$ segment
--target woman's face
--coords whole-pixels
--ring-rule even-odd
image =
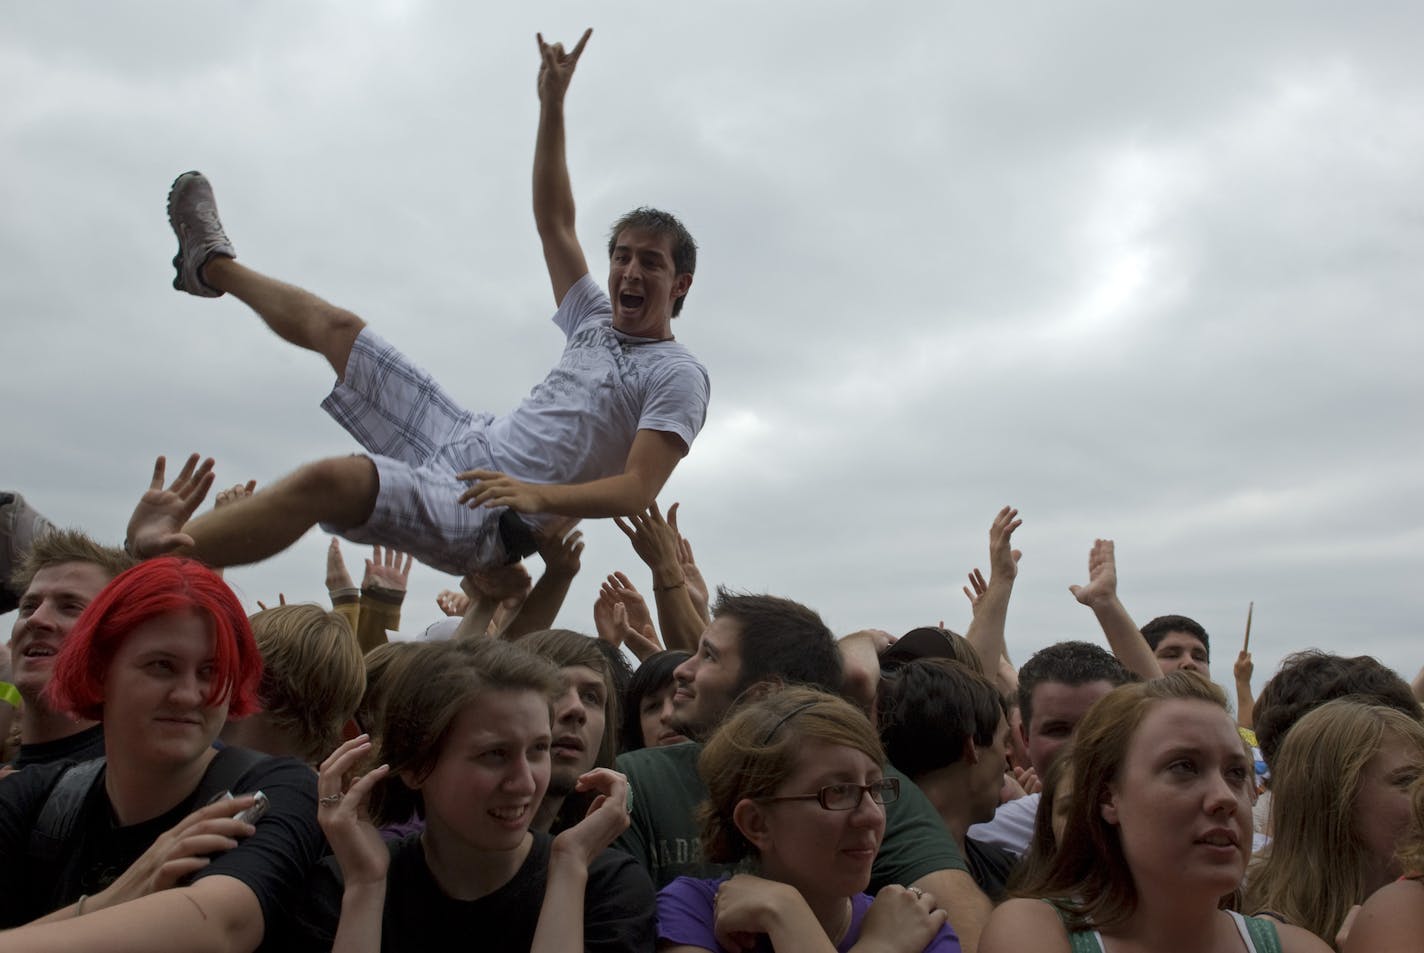
[[[135,627],[117,649],[104,680],[103,722],[106,748],[111,757],[130,758],[163,771],[193,763],[206,755],[226,720],[228,705],[225,700],[213,706],[207,703],[214,673],[214,639],[207,619],[190,611],[159,616]]]
[[[816,799],[755,803],[763,825],[754,837],[744,828],[743,833],[758,847],[763,875],[794,886],[804,894],[848,896],[865,891],[885,830],[885,808],[865,794],[852,810],[833,811],[822,808]],[[882,768],[875,760],[857,749],[813,740],[801,747],[794,770],[773,792],[773,796],[814,795],[824,786],[844,782],[861,785],[883,778]]]
[[[536,691],[487,691],[464,707],[453,722],[434,767],[422,781],[403,774],[404,783],[421,791],[425,806],[429,836],[456,838],[464,847],[487,851],[507,851],[519,848],[549,783],[551,731],[549,701]]]
[[[1254,771],[1227,712],[1209,701],[1170,698],[1152,705],[1130,740],[1123,763],[1100,809],[1104,820],[1119,827],[1124,854],[1140,890],[1149,883],[1169,887],[1202,886],[1218,897],[1239,886],[1251,848],[1251,789]]]
[[[1411,815],[1410,786],[1424,768],[1424,753],[1414,741],[1392,731],[1385,731],[1379,748],[1361,772],[1354,808],[1355,828],[1370,858],[1377,866],[1371,891],[1398,877],[1401,873],[1394,855],[1400,840],[1409,826]]]
[[[672,697],[676,687],[676,682],[669,678],[668,682],[662,687],[644,695],[639,703],[639,713],[642,738],[645,747],[654,747],[681,743],[687,741],[686,737],[671,727],[670,722],[673,712]]]

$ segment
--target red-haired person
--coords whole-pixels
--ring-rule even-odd
[[[58,657],[50,688],[56,708],[103,724],[106,758],[86,763],[31,766],[0,782],[0,928],[0,946],[9,953],[57,949],[95,951],[253,951],[271,934],[275,938],[323,844],[315,813],[316,777],[302,762],[212,746],[226,720],[254,713],[261,663],[246,616],[234,594],[213,572],[195,562],[164,557],[146,562],[117,576],[84,611]],[[233,816],[265,800],[265,812],[252,823]]]

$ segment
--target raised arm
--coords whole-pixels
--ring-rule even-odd
[[[620,518],[615,522],[628,538],[638,556],[646,563],[652,573],[654,600],[664,644],[669,648],[696,651],[697,643],[706,624],[688,591],[686,579],[679,558],[676,532],[663,518],[654,501],[646,512],[633,513],[626,521]]]
[[[977,651],[986,672],[997,672],[1000,660],[1005,654],[1005,629],[1008,605],[1016,575],[1021,552],[1011,547],[1013,533],[1022,523],[1015,508],[1005,506],[997,514],[989,532],[991,574],[983,593],[973,601],[973,618],[964,636]]]
[[[561,304],[570,287],[589,270],[577,237],[575,226],[575,207],[566,159],[564,117],[564,100],[573,72],[592,32],[588,28],[572,51],[566,52],[561,44],[546,44],[541,34],[537,35],[541,61],[538,77],[538,92],[541,106],[533,168],[533,210],[556,302]]]
[[[1112,540],[1097,539],[1091,549],[1089,559],[1089,583],[1083,586],[1071,585],[1069,590],[1080,603],[1092,609],[1106,637],[1112,652],[1127,669],[1148,680],[1162,677],[1160,665],[1144,637],[1118,598],[1114,544]]]

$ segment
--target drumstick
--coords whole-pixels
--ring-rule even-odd
[[[1248,652],[1252,617],[1254,606],[1254,601],[1251,601],[1248,606],[1248,614],[1245,631],[1245,638],[1243,646],[1243,652]]]

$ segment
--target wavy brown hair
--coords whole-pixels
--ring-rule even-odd
[[[882,767],[886,760],[879,739],[865,714],[841,697],[805,687],[788,687],[744,704],[718,728],[698,758],[698,771],[708,789],[708,797],[698,810],[704,859],[714,863],[730,864],[756,855],[756,849],[736,826],[732,815],[740,800],[771,796],[779,785],[795,771],[801,750],[811,741],[849,747],[864,753]]]

